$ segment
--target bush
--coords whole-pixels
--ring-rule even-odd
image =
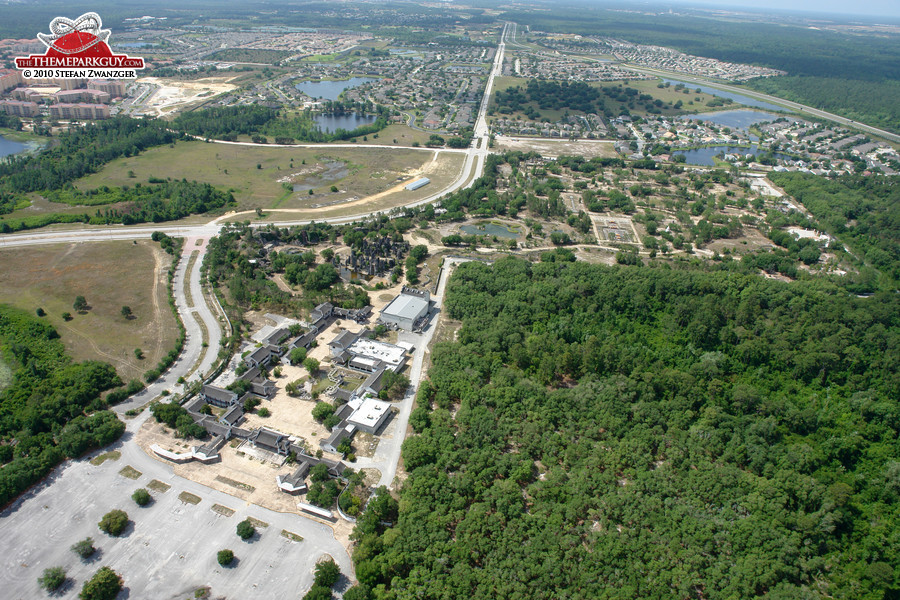
[[[85,583],[79,596],[79,600],[114,600],[123,587],[123,582],[121,577],[114,571],[110,568],[104,566],[88,581]]]
[[[334,406],[327,402],[318,402],[312,410],[312,415],[315,420],[319,422],[323,422],[326,419],[334,414],[335,410]]]
[[[52,592],[60,588],[66,580],[66,570],[62,567],[51,567],[44,570],[42,576],[37,579],[39,584],[46,592]]]
[[[222,566],[227,566],[232,564],[234,560],[234,554],[232,550],[228,549],[222,549],[217,554],[217,562]]]
[[[132,498],[138,506],[144,507],[148,505],[152,501],[152,497],[147,490],[143,488],[139,488],[132,494]]]
[[[109,535],[116,537],[120,535],[124,531],[128,524],[129,520],[126,512],[118,509],[114,509],[104,515],[98,525],[101,530]]]
[[[270,416],[271,414],[268,408],[262,407],[264,408],[260,408],[257,412],[258,416],[265,418]]]
[[[315,568],[315,574],[314,585],[325,586],[323,587],[332,588],[337,581],[340,575],[340,570],[333,560],[329,560],[317,564]]]
[[[93,544],[93,540],[91,537],[87,537],[71,546],[71,550],[82,559],[86,559],[93,555],[96,550]]]
[[[256,532],[255,528],[249,520],[250,519],[246,519],[238,524],[236,530],[237,534],[242,540],[246,540],[252,538]]]

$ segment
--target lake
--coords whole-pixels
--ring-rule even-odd
[[[671,156],[680,155],[685,156],[687,164],[702,166],[711,166],[715,165],[714,157],[721,153],[730,154],[737,154],[743,156],[747,154],[752,154],[756,156],[761,153],[758,146],[743,147],[733,146],[724,146],[720,145],[694,149],[673,151]],[[792,157],[776,152],[774,155],[777,159],[788,160]]]
[[[783,107],[758,100],[739,94],[722,90],[712,87],[690,82],[664,78],[663,82],[669,82],[675,85],[680,83],[685,85],[688,89],[693,90],[699,89],[705,93],[724,98],[728,98],[743,105],[758,108],[769,110],[787,110]]]
[[[363,77],[355,77],[341,81],[303,81],[295,84],[295,88],[314,99],[336,100],[344,90],[358,86],[376,80],[375,78]]]
[[[364,115],[357,113],[335,115],[331,114],[320,114],[313,117],[320,130],[328,133],[332,133],[339,129],[350,131],[362,126],[373,124],[377,119],[375,115]]]
[[[0,157],[4,157],[22,152],[28,149],[28,145],[20,142],[9,140],[0,135]]]
[[[781,117],[780,115],[752,110],[740,109],[736,110],[720,111],[715,112],[689,115],[685,115],[679,118],[685,120],[694,120],[710,122],[722,126],[734,128],[746,129],[756,123],[767,121],[773,121]]]
[[[510,239],[514,239],[519,237],[518,233],[510,230],[505,226],[492,223],[481,223],[474,225],[464,225],[460,227],[460,231],[468,235],[487,236],[495,236]]]

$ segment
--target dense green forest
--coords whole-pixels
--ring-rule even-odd
[[[775,184],[783,188],[785,192],[799,201],[833,234],[843,240],[858,257],[861,262],[873,266],[887,275],[895,282],[900,281],[900,176],[884,177],[875,177],[860,175],[848,175],[834,179],[830,179],[802,173],[773,173],[769,176]]]
[[[609,119],[620,115],[630,115],[632,110],[642,111],[652,114],[660,114],[665,110],[670,113],[675,110],[662,101],[628,86],[610,86],[596,87],[583,82],[561,82],[530,79],[525,87],[516,86],[497,92],[494,97],[495,109],[498,114],[509,114],[522,111],[529,119],[536,120],[543,118],[540,110],[571,110],[588,114],[592,113],[603,114]]]
[[[404,443],[403,459],[410,476],[401,489],[397,525],[386,529],[371,518],[360,521],[354,558],[360,583],[377,598],[446,598],[883,598],[897,593],[900,473],[896,392],[900,387],[900,299],[890,291],[863,300],[826,281],[774,282],[751,275],[652,268],[615,268],[571,262],[531,263],[508,257],[490,266],[472,261],[459,267],[450,282],[445,305],[449,317],[462,320],[457,342],[436,345],[428,381],[422,384],[411,422],[417,434]]]
[[[0,351],[2,358],[14,371],[14,378],[10,386],[0,393],[0,506],[4,506],[26,489],[48,474],[51,469],[66,458],[77,458],[90,449],[104,446],[119,438],[126,428],[113,412],[104,410],[108,404],[99,396],[103,391],[122,384],[113,368],[108,364],[91,361],[76,364],[68,357],[56,331],[35,316],[5,305],[0,305]]]

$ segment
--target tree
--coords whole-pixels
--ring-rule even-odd
[[[134,351],[135,358],[138,360],[143,360],[144,356],[142,349],[138,348],[137,347]]]
[[[70,546],[71,550],[82,559],[86,559],[93,555],[96,550],[93,544],[93,540],[90,536]]]
[[[300,347],[291,350],[288,357],[291,364],[295,365],[303,363],[306,358],[307,354],[307,349]]]
[[[97,572],[90,580],[85,583],[79,596],[79,600],[114,600],[123,587],[123,581],[120,575],[108,567],[105,566],[100,568]]]
[[[246,540],[252,538],[256,532],[255,528],[248,518],[238,524],[236,530],[237,534],[242,540]]]
[[[334,250],[331,248],[326,248],[320,252],[320,254],[326,262],[331,262],[334,256]]]
[[[77,295],[73,304],[73,308],[78,312],[82,312],[87,310],[88,304],[84,296]]]
[[[38,317],[44,317],[46,314],[45,310],[41,307],[39,307],[36,309],[36,313]]]
[[[109,535],[116,537],[120,535],[125,529],[129,522],[128,516],[126,512],[119,509],[114,509],[104,515],[98,525],[101,530]]]
[[[333,596],[331,588],[314,584],[307,593],[303,596],[303,600],[332,600]]]
[[[303,362],[304,367],[306,368],[311,375],[315,376],[318,371],[319,371],[320,365],[319,361],[311,357],[307,357]]]
[[[260,408],[257,412],[258,416],[265,418],[270,416],[271,414],[268,408],[264,407]]]
[[[51,567],[44,570],[42,576],[38,578],[38,583],[45,591],[50,592],[55,591],[61,587],[65,581],[66,577],[66,572],[64,568],[59,566],[55,567]]]
[[[72,317],[71,313],[67,312],[63,312],[61,315],[64,321],[68,321],[72,320],[73,317]]]
[[[311,414],[316,421],[321,422],[334,414],[335,408],[331,403],[322,401],[324,402],[318,402],[314,407]]]
[[[340,576],[340,569],[332,559],[316,564],[315,571],[314,585],[320,585],[331,589],[338,580]]]
[[[234,554],[232,550],[228,549],[224,549],[217,552],[217,562],[222,566],[228,566],[232,564],[234,560]]]
[[[131,308],[127,305],[123,305],[121,309],[121,314],[124,318],[129,319],[133,318],[133,313]]]
[[[143,488],[139,488],[132,494],[132,498],[138,506],[144,507],[148,505],[152,501],[152,497],[147,490]]]

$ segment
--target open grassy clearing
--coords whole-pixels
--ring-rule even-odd
[[[180,493],[178,497],[183,503],[187,503],[191,504],[196,505],[200,503],[202,499],[200,497],[185,491]]]
[[[281,532],[282,536],[292,541],[297,542],[303,542],[303,537],[295,533],[283,529]]]
[[[94,189],[104,185],[113,186],[146,184],[150,177],[197,180],[232,191],[240,209],[271,208],[275,206],[286,208],[341,202],[382,192],[396,184],[399,178],[410,177],[430,163],[433,155],[423,151],[398,149],[387,151],[375,148],[283,148],[207,143],[194,141],[151,149],[138,156],[113,161],[100,172],[78,180],[75,186],[83,190]],[[290,183],[312,186],[313,196],[306,191],[293,192],[285,186]],[[343,163],[343,168],[329,171],[328,164]],[[332,184],[338,188],[338,192],[330,192]]]
[[[234,510],[225,506],[218,504],[214,504],[210,509],[220,515],[227,517],[231,517],[235,512]]]
[[[464,155],[457,153],[442,153],[433,161],[433,154],[426,154],[428,160],[421,169],[408,171],[397,179],[392,180],[382,191],[372,194],[357,194],[343,201],[334,199],[338,194],[318,194],[305,197],[301,194],[294,194],[292,201],[280,204],[277,210],[266,211],[263,219],[257,219],[253,213],[243,213],[236,211],[234,215],[227,216],[223,221],[242,221],[246,220],[279,221],[299,219],[318,219],[359,214],[363,210],[373,213],[408,204],[431,195],[455,181],[462,171]],[[405,190],[404,186],[410,181],[423,176],[432,180],[429,185],[414,191]]]
[[[108,460],[117,461],[121,456],[121,452],[117,451],[110,451],[99,455],[95,457],[89,461],[91,465],[97,466],[101,465]]]
[[[170,485],[155,479],[148,483],[146,487],[152,490],[160,493],[164,493],[168,491],[171,487]]]
[[[127,465],[119,471],[120,475],[129,479],[136,480],[141,477],[142,473],[131,466]]]
[[[0,356],[0,392],[7,387],[12,383],[14,375],[12,369],[2,359]]]
[[[123,380],[139,379],[147,369],[155,365],[174,345],[177,333],[175,320],[168,305],[166,270],[172,257],[160,250],[157,245],[148,240],[135,243],[122,241],[0,249],[0,301],[33,312],[40,306],[47,312],[46,320],[57,329],[68,352],[76,361],[98,360],[112,363]],[[74,310],[73,303],[77,295],[84,296],[91,309],[82,314]],[[127,319],[121,315],[121,307],[130,306],[135,318]],[[139,361],[133,352],[137,347],[143,351],[144,359]],[[66,321],[61,317],[64,312],[72,313],[72,320]]]

